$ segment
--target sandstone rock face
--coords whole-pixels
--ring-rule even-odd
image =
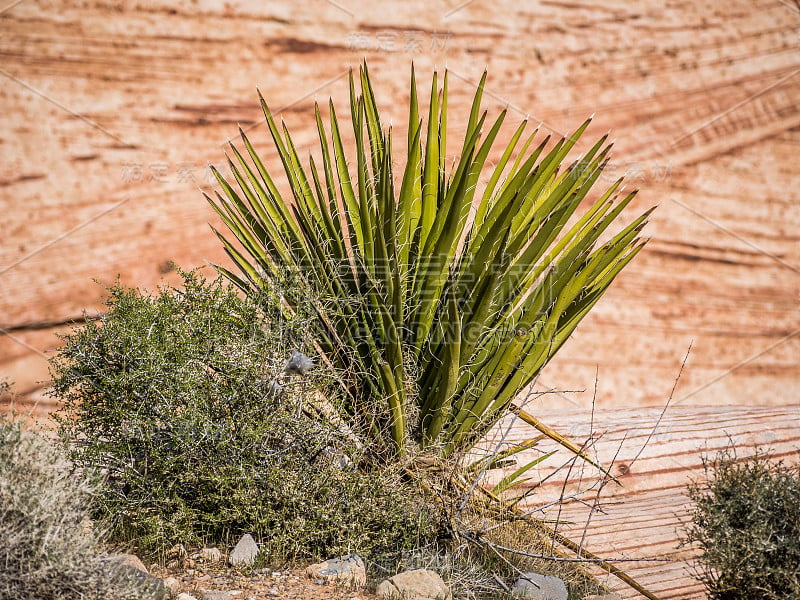
[[[377,594],[384,600],[449,600],[452,596],[449,588],[437,573],[426,569],[418,569],[400,573],[380,583],[377,589]]]
[[[285,2],[196,6],[189,0],[171,2],[169,12],[144,2],[118,12],[113,5],[57,1],[53,4],[19,3],[3,12],[3,118],[0,124],[0,212],[4,239],[0,249],[0,329],[0,370],[16,383],[18,408],[44,414],[55,406],[41,391],[48,377],[46,351],[55,348],[68,320],[101,310],[104,291],[92,279],[154,289],[161,279],[175,283],[169,260],[188,268],[211,261],[230,264],[208,224],[222,225],[197,189],[214,194],[209,162],[226,171],[223,146],[242,123],[270,169],[280,169],[264,128],[255,90],[259,87],[278,118],[285,118],[303,157],[316,145],[313,103],[333,97],[341,113],[347,114],[347,69],[367,57],[384,124],[392,123],[399,151],[404,138],[410,63],[424,86],[436,64],[450,69],[450,141],[463,129],[472,92],[485,66],[489,74],[483,103],[492,116],[507,105],[510,112],[498,141],[506,141],[517,122],[526,116],[546,134],[566,135],[591,113],[597,114],[578,151],[609,130],[616,141],[611,161],[598,184],[609,185],[620,175],[641,191],[629,213],[660,205],[647,232],[653,239],[613,286],[539,379],[541,389],[587,390],[567,398],[549,394],[547,406],[591,405],[598,367],[597,406],[662,406],[690,340],[695,343],[676,398],[697,405],[793,404],[800,377],[793,358],[800,352],[798,293],[800,198],[795,163],[800,134],[800,91],[796,71],[796,16],[790,3],[775,2],[757,10],[744,0],[706,4],[645,2],[608,8],[589,3],[435,2],[416,0],[386,4],[361,0],[313,5]],[[459,150],[451,142],[448,160]]]

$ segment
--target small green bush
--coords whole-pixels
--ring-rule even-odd
[[[22,431],[20,425],[0,414],[0,599],[35,600],[78,598],[85,600],[146,600],[158,592],[153,580],[138,578],[121,573],[111,578],[101,559],[104,555],[97,527],[91,525],[90,514],[97,483],[73,468],[62,449],[40,434]]]
[[[730,450],[707,462],[705,481],[691,484],[688,495],[696,505],[687,541],[698,543],[702,553],[699,559],[698,579],[706,586],[710,600],[783,600],[800,598],[800,465],[786,466],[761,453],[740,462]]]
[[[64,402],[58,417],[61,434],[69,441],[76,464],[101,470],[107,480],[98,501],[101,515],[109,519],[115,539],[133,542],[138,551],[155,554],[174,544],[230,543],[247,531],[265,545],[270,562],[324,558],[350,551],[372,558],[405,550],[437,536],[439,514],[399,474],[399,469],[377,468],[362,455],[370,449],[358,443],[356,431],[342,429],[311,408],[309,401],[323,390],[331,375],[320,366],[304,377],[283,374],[287,358],[296,350],[312,355],[304,340],[304,315],[287,316],[281,313],[279,299],[244,299],[218,279],[209,283],[198,272],[184,273],[183,289],[163,289],[153,296],[117,285],[111,287],[107,313],[97,322],[90,322],[63,338],[66,344],[52,363],[54,394]]]

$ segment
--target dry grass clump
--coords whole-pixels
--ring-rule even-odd
[[[0,566],[0,599],[37,600],[76,598],[88,600],[143,600],[154,597],[154,583],[119,572],[110,577],[102,562],[103,552],[98,532],[89,519],[90,510],[97,485],[96,481],[75,470],[60,448],[41,434],[22,431],[21,426],[0,415]]]
[[[386,565],[386,574],[394,574],[388,570],[427,568],[436,571],[446,580],[457,598],[511,598],[510,589],[524,572],[534,572],[561,578],[567,587],[570,600],[582,599],[588,594],[599,594],[607,590],[596,580],[598,559],[585,549],[576,556],[568,540],[554,532],[548,524],[517,508],[512,501],[504,500],[482,485],[484,477],[475,471],[474,456],[455,459],[435,459],[426,455],[418,455],[409,461],[406,471],[410,478],[420,480],[428,493],[439,499],[446,516],[448,536],[436,544],[418,548],[402,556],[397,565]],[[482,460],[493,464],[502,458],[494,448]],[[557,504],[567,499],[552,499]]]

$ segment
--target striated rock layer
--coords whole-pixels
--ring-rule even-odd
[[[434,67],[450,69],[452,141],[466,121],[470,97],[484,67],[490,69],[484,104],[494,113],[508,105],[510,116],[506,137],[526,115],[546,133],[567,134],[591,113],[597,113],[585,143],[609,130],[617,142],[605,180],[627,174],[629,185],[644,189],[629,214],[660,204],[649,228],[650,244],[620,278],[541,378],[536,388],[578,391],[542,396],[538,406],[589,406],[594,395],[600,406],[659,406],[668,394],[688,345],[694,345],[674,400],[694,404],[796,404],[799,386],[800,196],[796,158],[800,144],[800,66],[795,5],[773,2],[754,10],[750,3],[562,2],[371,2],[343,0],[312,3],[210,2],[12,3],[0,13],[0,91],[4,116],[0,124],[0,329],[0,375],[16,382],[17,407],[43,414],[54,407],[41,393],[47,377],[46,360],[66,322],[102,309],[103,288],[119,275],[122,283],[154,289],[162,279],[172,283],[170,260],[187,267],[226,259],[207,223],[218,223],[199,191],[214,188],[207,164],[224,165],[225,142],[242,126],[275,166],[257,101],[257,87],[287,122],[303,155],[316,145],[312,103],[333,97],[346,115],[347,71],[366,56],[386,125],[392,122],[398,147],[404,138],[408,76],[412,60],[423,83]]]

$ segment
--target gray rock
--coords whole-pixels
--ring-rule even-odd
[[[377,595],[385,600],[410,600],[415,599],[448,600],[452,598],[451,591],[438,574],[425,568],[400,573],[380,583],[377,589]]]
[[[284,371],[286,374],[299,375],[304,375],[315,366],[313,360],[302,353],[297,351],[294,351],[291,356],[284,365]]]
[[[306,575],[310,578],[316,580],[320,580],[324,583],[336,583],[348,585],[355,587],[363,587],[366,583],[366,570],[363,560],[359,557],[355,555],[346,555],[341,557],[327,560],[323,562],[311,565],[306,570]]]
[[[149,571],[139,557],[133,554],[119,553],[121,554],[114,554],[110,555],[103,560],[107,563],[105,564],[120,566],[125,566],[137,569],[145,574],[149,574]]]
[[[228,560],[229,564],[236,567],[241,566],[249,566],[253,565],[258,554],[259,550],[258,546],[250,534],[244,534],[231,552]]]
[[[208,547],[202,549],[199,554],[199,558],[200,558],[206,563],[219,563],[222,559],[222,555],[219,549],[215,547]]]
[[[202,600],[232,600],[235,596],[227,591],[210,590],[204,592]]]
[[[139,590],[144,594],[143,598],[161,600],[169,597],[169,591],[161,580],[148,574],[147,569],[140,559],[134,555],[128,554],[114,554],[98,558],[97,564],[104,577],[121,589],[129,587]]]
[[[528,572],[522,574],[512,588],[512,594],[520,598],[527,598],[533,600],[568,600],[568,591],[563,581],[557,577],[544,575],[533,572]]]
[[[163,584],[170,590],[174,593],[178,592],[180,585],[180,583],[177,578],[171,576],[167,577],[163,580]]]

